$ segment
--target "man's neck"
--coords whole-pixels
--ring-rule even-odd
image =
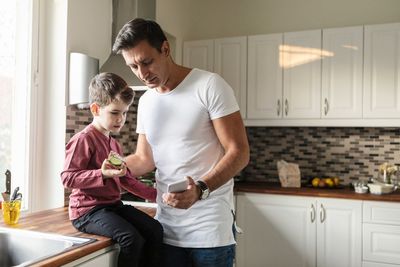
[[[175,89],[186,77],[189,73],[190,73],[191,69],[174,63],[174,67],[173,67],[168,80],[165,85],[161,86],[155,89],[160,93],[166,93],[171,91]]]

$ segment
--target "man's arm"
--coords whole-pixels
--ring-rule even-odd
[[[239,111],[223,117],[213,120],[213,125],[218,138],[224,149],[225,154],[213,169],[201,179],[207,184],[211,192],[215,190],[227,182],[247,165],[249,161],[249,146],[244,125]]]
[[[239,111],[217,119],[212,121],[215,131],[220,142],[224,149],[224,155],[214,168],[201,179],[207,184],[211,192],[215,190],[230,180],[230,179],[247,165],[249,161],[249,147],[245,128]],[[167,194],[163,197],[165,202],[173,207],[186,209],[193,205],[199,198],[199,192],[193,180],[190,178],[187,190],[181,193],[171,193]]]
[[[125,159],[127,166],[133,175],[140,176],[154,170],[155,165],[151,148],[144,134],[139,134],[135,153],[128,156]]]

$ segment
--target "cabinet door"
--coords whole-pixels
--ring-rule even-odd
[[[400,23],[389,24],[365,26],[364,61],[364,97],[363,112],[364,118],[400,118],[400,28]]]
[[[232,38],[228,38],[216,39],[214,42],[215,51],[214,49],[214,71],[224,78],[227,83],[231,86],[234,91],[237,101],[239,105],[241,114],[244,119],[246,116],[246,80],[247,58],[247,37],[234,37]]]
[[[362,74],[363,52],[363,26],[359,27],[354,27],[330,29],[323,30],[322,71],[322,97],[321,118],[362,118]]]
[[[361,267],[362,253],[361,240],[362,230],[362,201],[352,200],[333,199],[319,198],[317,202],[317,267],[334,267],[338,266],[349,267]]]
[[[190,68],[197,68],[213,72],[214,60],[214,40],[201,40],[199,41],[190,41],[184,42],[183,47],[183,65]]]
[[[400,266],[400,205],[395,202],[364,201],[363,206],[363,257],[364,261],[379,262],[384,266]]]
[[[311,222],[311,216],[312,198],[304,197],[298,197],[248,193],[237,196],[237,220],[238,226],[242,228],[243,234],[237,235],[238,239],[236,261],[236,267],[259,266],[282,266],[311,267],[315,266],[315,261],[316,257],[315,253],[316,249],[315,245],[316,233],[315,223]]]
[[[390,264],[396,264],[400,265],[400,226],[396,225],[388,225],[374,224],[364,223],[363,228],[363,259],[366,261],[378,262]]]
[[[65,267],[78,267],[76,266],[83,267],[116,267],[118,264],[119,247],[118,245],[114,245],[114,246],[101,249],[83,257],[67,264],[61,266]]]
[[[282,100],[282,80],[281,55],[280,50],[283,40],[283,34],[271,34],[267,35],[248,36],[248,61],[247,100],[247,118],[252,119],[275,119],[282,118],[283,107]]]
[[[313,30],[309,31],[284,33],[284,44],[282,49],[283,57],[282,65],[284,70],[283,75],[284,83],[283,81],[284,115],[285,118],[320,118],[321,76],[321,30]]]

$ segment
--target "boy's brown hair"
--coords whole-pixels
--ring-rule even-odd
[[[131,105],[133,101],[135,93],[127,84],[125,80],[119,76],[113,73],[109,73],[105,72],[96,75],[91,81],[89,87],[90,104],[95,103],[102,107],[109,105],[112,101],[119,100],[127,105]]]

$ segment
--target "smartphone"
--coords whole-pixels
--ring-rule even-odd
[[[169,184],[168,184],[167,188],[167,192],[170,193],[181,192],[186,190],[188,186],[188,182],[187,178],[182,179],[184,180],[179,181]]]

